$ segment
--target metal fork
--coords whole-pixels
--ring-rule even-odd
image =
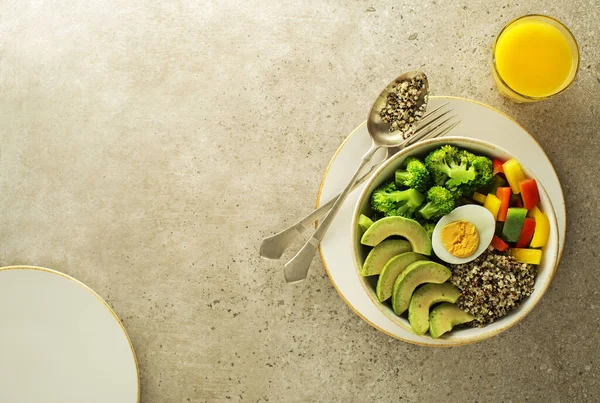
[[[394,147],[388,148],[386,157],[380,162],[371,167],[369,171],[359,179],[353,187],[353,190],[366,181],[377,169],[381,164],[403,148],[418,141],[430,138],[442,137],[460,123],[460,119],[456,119],[457,115],[446,117],[452,111],[444,108],[448,103],[446,102],[426,114],[422,119],[423,123],[405,145],[401,147]],[[264,238],[260,246],[259,254],[262,258],[269,259],[279,259],[295,238],[309,228],[317,220],[329,212],[331,208],[338,198],[338,194],[297,222],[276,234],[268,237]],[[432,127],[430,125],[438,121],[436,126]],[[439,119],[446,118],[440,122]]]

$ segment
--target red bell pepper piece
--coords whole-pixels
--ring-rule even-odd
[[[492,239],[491,244],[494,248],[501,252],[503,252],[507,250],[509,246],[509,245],[496,235],[494,235]]]
[[[534,233],[536,224],[535,220],[532,218],[526,218],[524,222],[523,227],[519,239],[516,244],[516,248],[526,248],[530,243]]]
[[[493,159],[493,175],[500,173],[504,174],[503,163],[503,162],[497,159]]]
[[[500,199],[501,203],[500,210],[499,209],[497,220],[500,221],[506,221],[507,212],[510,205],[511,191],[511,187],[499,187],[496,191],[496,196]]]
[[[520,183],[521,193],[524,207],[529,210],[536,206],[540,201],[538,189],[536,181],[533,179],[526,179]]]

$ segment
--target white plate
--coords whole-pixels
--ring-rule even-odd
[[[433,108],[445,102],[449,102],[448,106],[461,116],[462,121],[450,134],[454,136],[464,136],[491,142],[507,150],[531,170],[539,179],[546,190],[553,204],[558,226],[559,262],[565,245],[566,216],[565,203],[559,180],[551,163],[541,147],[529,133],[515,121],[501,112],[486,105],[465,99],[449,97],[430,97],[429,107]],[[355,273],[351,233],[351,226],[353,210],[364,184],[349,195],[332,224],[320,246],[321,259],[333,285],[343,299],[358,316],[379,330],[393,337],[410,342],[416,342],[405,337],[407,331],[386,317],[371,301]],[[326,201],[340,192],[358,166],[363,155],[372,144],[364,123],[348,136],[334,155],[323,177],[317,200],[317,207],[321,200]],[[442,346],[445,344],[443,340],[439,340],[434,344]]]
[[[0,267],[0,402],[21,403],[139,403],[139,377],[137,364],[132,345],[119,319],[106,303],[88,287],[67,275],[48,269],[24,266]]]

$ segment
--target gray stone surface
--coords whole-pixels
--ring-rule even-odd
[[[59,269],[85,282],[109,301],[123,321],[135,346],[139,362],[143,402],[474,401],[521,401],[570,402],[595,401],[600,392],[598,264],[600,119],[600,4],[597,0],[496,2],[482,1],[230,1],[48,1],[0,0],[0,225],[0,265],[29,264]],[[280,263],[259,260],[257,251],[260,239],[311,210],[324,168],[344,137],[364,120],[372,99],[389,79],[416,66],[428,72],[434,94],[473,98],[501,109],[521,122],[545,148],[562,179],[568,210],[568,239],[564,258],[550,290],[536,309],[518,326],[487,342],[455,349],[433,349],[414,346],[392,339],[361,321],[339,298],[317,260],[306,283],[294,286],[284,285]],[[562,96],[539,104],[517,105],[500,97],[493,86],[489,56],[494,36],[509,19],[532,11],[554,15],[571,27],[581,46],[581,68],[575,85]]]

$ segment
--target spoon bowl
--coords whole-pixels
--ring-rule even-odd
[[[390,131],[390,123],[383,120],[380,112],[387,106],[389,94],[394,92],[394,88],[404,82],[419,78],[421,78],[423,85],[418,98],[415,102],[417,108],[423,106],[423,114],[427,107],[428,93],[429,88],[427,76],[422,71],[412,71],[404,73],[396,78],[387,85],[374,102],[367,119],[367,128],[369,133],[375,144],[386,147],[391,147],[399,145],[409,138],[419,121],[418,119],[411,123],[409,131],[403,131],[399,129],[394,131]]]

